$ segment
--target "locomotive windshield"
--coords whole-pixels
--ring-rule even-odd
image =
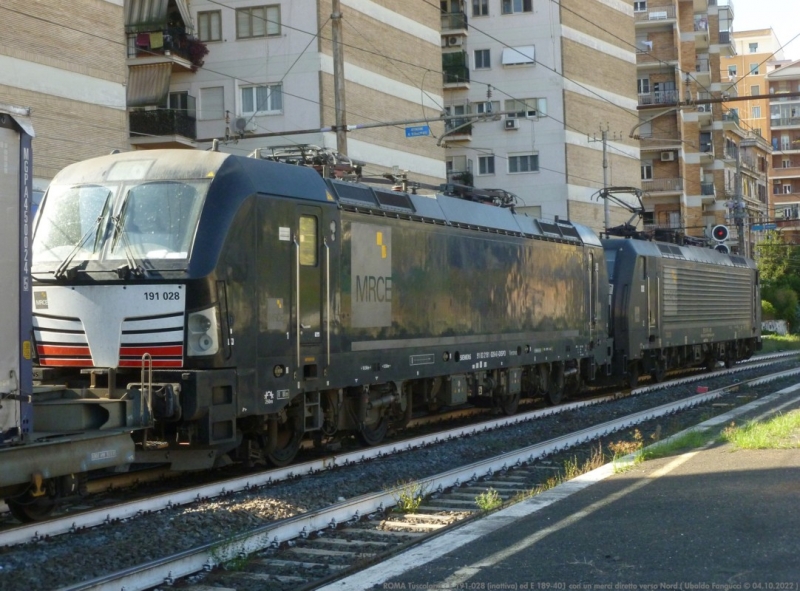
[[[188,259],[199,216],[210,180],[153,180],[149,181],[58,186],[50,187],[41,211],[33,245],[34,264],[55,263],[65,268],[72,262],[96,261],[101,264],[107,262],[112,266],[119,266],[119,262],[133,259],[147,268],[155,261],[166,259]]]

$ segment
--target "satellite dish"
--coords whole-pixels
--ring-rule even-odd
[[[237,131],[241,133],[243,133],[246,129],[247,123],[247,119],[243,117],[239,117],[234,120],[234,126]]]

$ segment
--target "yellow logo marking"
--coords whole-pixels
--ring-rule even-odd
[[[376,233],[376,244],[381,247],[381,258],[387,258],[387,247],[383,243],[383,235],[380,231]]]

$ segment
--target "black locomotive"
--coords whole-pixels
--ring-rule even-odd
[[[748,358],[760,345],[760,302],[757,271],[750,260],[700,248],[625,240],[600,240],[590,229],[562,220],[547,222],[456,196],[422,196],[321,177],[313,168],[213,152],[156,150],[106,156],[67,167],[54,180],[41,206],[33,243],[34,333],[40,383],[67,385],[35,400],[32,418],[42,431],[132,430],[137,462],[171,463],[175,469],[201,469],[238,457],[261,457],[279,466],[292,461],[304,437],[324,441],[354,433],[368,444],[377,444],[390,428],[405,426],[413,412],[473,403],[513,414],[521,396],[543,395],[554,404],[586,383],[636,381],[641,371],[660,379],[667,369]]]

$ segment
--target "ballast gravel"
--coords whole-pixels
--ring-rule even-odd
[[[244,492],[142,516],[125,522],[115,523],[28,544],[0,549],[0,591],[34,591],[55,589],[85,581],[204,544],[225,540],[234,534],[262,526],[270,522],[328,506],[341,499],[387,489],[399,484],[552,438],[695,394],[698,382],[587,407],[578,411],[570,411],[457,440],[442,442],[437,445],[276,484],[256,491]],[[778,381],[767,385],[727,395],[722,399],[694,410],[684,426],[697,419],[700,412],[708,416],[729,410],[718,403],[741,404],[759,396],[771,393],[782,387]],[[733,378],[740,381],[779,370],[774,367],[744,371]],[[704,379],[701,384],[712,389],[731,384],[730,377]],[[786,367],[796,367],[796,362],[787,362]],[[663,421],[681,421],[677,416]]]

